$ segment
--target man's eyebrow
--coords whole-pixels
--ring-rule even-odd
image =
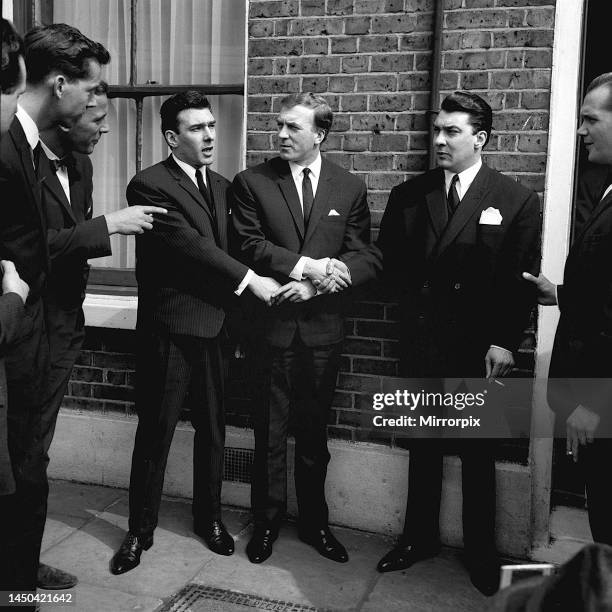
[[[210,126],[216,124],[216,120],[210,120],[212,121],[204,122],[200,122],[188,125],[188,129],[192,129],[197,127],[197,128]]]

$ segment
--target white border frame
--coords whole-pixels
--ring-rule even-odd
[[[577,120],[579,107],[580,71],[583,41],[583,17],[587,0],[558,0],[556,7],[553,47],[548,150],[544,200],[542,239],[542,272],[552,281],[558,284],[562,282],[565,261],[569,247],[574,183]],[[532,546],[546,546],[549,542],[550,506],[553,439],[551,434],[543,439],[532,436],[529,459],[532,479]],[[535,360],[535,374],[537,378],[547,378],[559,312],[557,308],[540,306],[538,313],[538,327]],[[543,396],[544,385],[536,385],[535,409],[532,420],[532,432],[553,431],[553,419]]]

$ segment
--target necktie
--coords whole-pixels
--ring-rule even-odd
[[[40,159],[42,154],[42,146],[40,140],[39,140],[34,148],[32,153],[33,157],[33,162],[35,174],[38,176],[40,163]]]
[[[196,178],[199,190],[207,204],[213,218],[216,222],[216,212],[211,199],[210,194],[203,179],[201,168],[196,171]]]
[[[51,166],[55,172],[56,172],[62,168],[66,168],[67,171],[74,168],[75,161],[73,157],[68,154],[61,158],[53,159],[49,160]]]
[[[303,168],[302,194],[303,212],[305,224],[306,226],[308,223],[314,199],[312,184],[309,175],[311,171],[309,168]]]
[[[459,179],[458,174],[456,174],[452,177],[451,183],[447,197],[447,206],[449,220],[451,218],[459,204],[460,200],[456,185]]]

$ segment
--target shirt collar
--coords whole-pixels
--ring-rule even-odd
[[[176,157],[172,152],[171,154],[174,160],[177,164],[189,177],[193,181],[197,184],[197,179],[196,175],[197,169]],[[207,184],[206,166],[203,166],[199,169],[202,170],[202,174],[205,185]]]
[[[61,159],[43,142],[45,141],[40,140],[40,141],[42,148],[48,159],[53,160],[57,160]]]
[[[289,165],[292,176],[296,180],[301,177],[303,170],[307,167],[309,168],[314,179],[318,180],[321,171],[322,159],[320,152],[312,163],[307,166],[299,165],[295,162],[289,161]]]
[[[463,171],[458,173],[461,197],[463,197],[478,173],[482,165],[482,161],[480,157],[476,163]],[[454,175],[458,174],[445,169],[444,168],[446,190],[447,192],[450,187],[451,182]]]
[[[18,104],[17,109],[16,116],[20,123],[24,132],[29,145],[32,150],[36,147],[40,139],[40,136],[38,128],[36,124],[29,114],[25,111],[23,107]]]

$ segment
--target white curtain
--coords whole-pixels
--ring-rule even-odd
[[[153,81],[165,85],[243,83],[245,67],[245,34],[246,0],[139,0],[137,4],[137,84]],[[136,107],[133,101],[113,98],[109,110],[110,132],[101,139],[92,156],[94,167],[94,214],[103,214],[126,205],[125,189],[136,170]],[[111,53],[111,61],[102,75],[112,85],[128,84],[130,73],[130,0],[54,0],[53,21],[72,24],[91,38],[103,43]],[[216,160],[213,168],[231,180],[242,167],[244,101],[242,95],[209,96],[217,122]],[[169,153],[160,131],[159,109],[165,97],[144,98],[143,111],[142,168],[147,167],[164,159]],[[114,235],[112,239],[113,255],[91,261],[92,265],[112,267],[134,267],[134,238]]]

